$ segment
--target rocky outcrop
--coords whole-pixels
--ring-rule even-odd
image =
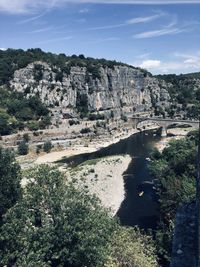
[[[85,110],[91,112],[103,111],[109,115],[113,109],[113,115],[118,116],[132,114],[135,112],[151,111],[154,105],[161,106],[169,104],[169,94],[167,93],[165,81],[160,87],[160,81],[150,75],[146,72],[139,69],[122,65],[117,65],[112,68],[100,66],[98,77],[94,77],[94,75],[88,71],[86,67],[71,67],[69,73],[60,72],[59,68],[53,67],[46,63],[38,61],[30,64],[26,67],[15,71],[13,77],[10,83],[11,88],[19,92],[24,92],[27,96],[34,95],[38,95],[44,103],[53,110],[54,108],[61,113],[69,112],[72,113],[77,113],[77,111],[82,111],[84,106]]]
[[[176,215],[175,228],[173,242],[173,249],[172,254],[171,267],[196,267],[197,265],[197,239],[196,216],[196,204],[197,203],[193,202],[192,203],[182,206],[178,211]]]

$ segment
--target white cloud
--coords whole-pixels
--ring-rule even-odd
[[[159,13],[154,15],[143,17],[139,17],[133,18],[128,20],[123,23],[119,24],[109,25],[102,26],[89,28],[86,30],[100,30],[111,29],[123,27],[128,26],[134,24],[145,23],[150,22],[159,18],[165,15],[165,13],[161,12]]]
[[[139,17],[131,19],[126,21],[127,24],[131,24],[144,23],[153,21],[165,15],[164,13],[160,13],[158,14],[146,17]]]
[[[13,13],[24,13],[38,11],[38,10],[51,8],[55,6],[59,6],[63,4],[69,3],[78,4],[94,3],[101,4],[185,4],[200,3],[200,0],[31,0],[0,0],[0,11],[2,12]]]
[[[168,35],[173,35],[188,31],[189,29],[189,28],[185,27],[179,27],[175,24],[177,24],[177,20],[176,17],[173,17],[171,22],[167,25],[160,29],[159,29],[148,31],[143,32],[133,35],[133,38],[138,39],[143,39],[156,37]],[[190,27],[190,31],[192,28]]]
[[[144,32],[137,34],[136,33],[133,37],[137,39],[141,39],[157,37],[167,35],[172,35],[184,32],[186,31],[186,29],[172,28],[168,29],[164,29],[149,31]]]
[[[34,30],[28,33],[34,33],[32,34],[38,33],[45,32],[49,31],[53,29],[53,27],[45,27],[47,28],[42,28]]]
[[[157,68],[161,65],[161,61],[159,60],[144,60],[140,65],[141,68],[148,69],[152,69]]]
[[[91,31],[96,30],[94,31],[98,30],[102,30],[111,29],[123,27],[127,24],[122,23],[122,24],[109,25],[96,27],[92,27],[85,30],[87,30]]]
[[[6,48],[0,48],[0,50],[5,51],[8,49]]]
[[[173,73],[184,73],[200,71],[200,51],[197,51],[197,52],[193,54],[181,53],[175,53],[173,54],[173,58],[174,59],[170,60],[150,59],[147,57],[145,60],[144,58],[133,63],[132,65],[141,67],[146,69],[156,74]]]
[[[80,9],[79,12],[80,13],[84,13],[82,14],[89,13],[90,10],[87,8],[82,8],[84,9]]]

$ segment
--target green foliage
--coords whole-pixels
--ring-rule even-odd
[[[192,106],[187,108],[187,116],[189,119],[193,119],[193,118],[198,120],[200,117],[200,104],[197,104]]]
[[[25,123],[31,130],[35,130],[39,129],[39,127],[43,128],[47,127],[50,123],[51,119],[49,115],[49,111],[40,100],[38,97],[34,96],[27,99],[25,97],[22,93],[13,92],[9,90],[4,88],[0,88],[0,134],[5,135],[10,134],[25,127]],[[34,121],[40,120],[40,125]],[[32,126],[33,123],[37,124],[37,127]]]
[[[130,228],[120,227],[115,233],[112,240],[112,251],[109,267],[113,266],[114,267],[122,266],[123,267],[129,266],[138,267],[154,267],[158,266],[156,257],[155,246],[150,236],[145,235],[141,234],[138,228]]]
[[[160,256],[168,262],[170,259],[172,245],[173,223],[175,219],[175,214],[177,209],[180,204],[188,202],[195,198],[196,191],[197,161],[197,133],[190,133],[187,138],[170,142],[169,147],[165,148],[161,155],[159,152],[155,152],[151,155],[152,160],[149,167],[151,173],[154,179],[157,179],[157,189],[159,197],[161,220],[156,235],[157,246]]]
[[[10,123],[9,124],[10,117],[4,110],[0,110],[0,135],[5,135],[9,134],[11,130]]]
[[[29,151],[29,147],[27,143],[24,141],[23,141],[19,143],[18,148],[18,154],[21,155],[27,155]]]
[[[26,134],[23,134],[23,139],[27,144],[30,140],[30,137],[28,133],[24,133]]]
[[[58,81],[62,82],[63,80],[63,72],[60,71],[56,73],[55,80]]]
[[[87,58],[83,55],[75,56],[77,55],[67,56],[64,54],[55,55],[55,54],[43,52],[41,49],[38,48],[34,49],[28,49],[26,52],[21,49],[16,50],[14,49],[8,49],[5,51],[0,50],[0,85],[7,84],[12,77],[15,70],[26,67],[30,63],[37,61],[42,61],[46,62],[51,65],[52,68],[59,70],[59,72],[56,71],[56,79],[62,82],[62,77],[63,73],[70,74],[70,70],[72,66],[86,67],[89,75],[90,73],[94,79],[100,79],[100,67],[107,68],[105,67],[113,68],[116,66],[126,66],[133,67],[123,63],[119,62],[102,59],[96,59],[88,57]],[[34,77],[37,82],[41,80],[43,75],[42,70],[42,65],[36,63],[34,71]]]
[[[39,64],[35,64],[34,67],[34,80],[35,78],[36,82],[40,82],[38,81],[42,80],[43,76],[43,66]]]
[[[105,119],[105,115],[103,114],[98,113],[96,114],[93,113],[89,114],[89,115],[88,119],[92,121],[99,120],[104,120]]]
[[[15,160],[13,153],[0,147],[0,222],[1,224],[2,215],[6,213],[6,211],[10,208],[20,199],[21,195],[21,189],[20,185],[21,177],[20,167],[18,163]]]
[[[0,263],[2,267],[4,265],[15,266],[76,266],[98,267],[104,266],[107,261],[111,248],[109,244],[117,223],[109,217],[107,213],[100,205],[98,200],[85,192],[74,188],[71,184],[66,185],[64,176],[58,171],[47,166],[41,166],[27,173],[27,178],[29,182],[24,193],[23,199],[6,214],[3,227],[1,228],[0,243],[2,249],[0,253]]]
[[[24,174],[28,182],[23,193],[23,198],[19,199],[16,205],[9,209],[4,218],[2,227],[0,229],[0,266],[18,266],[23,267],[27,266],[58,267],[103,267],[133,266],[136,267],[157,267],[157,259],[155,255],[155,246],[150,237],[142,234],[137,228],[125,228],[120,226],[109,214],[107,210],[101,207],[100,202],[96,197],[90,195],[85,190],[66,182],[66,177],[56,169],[45,165],[41,165],[34,169],[29,170]]]
[[[155,178],[159,179],[159,194],[160,198],[161,208],[164,213],[169,213],[173,217],[179,204],[190,201],[195,195],[195,182],[197,170],[196,166],[197,158],[197,148],[195,142],[188,137],[186,139],[178,140],[170,142],[170,146],[164,149],[163,153],[161,158],[150,163],[150,169],[152,173]]]
[[[81,135],[82,134],[86,134],[91,132],[91,129],[87,127],[88,128],[84,128],[80,130]]]
[[[78,110],[78,112],[82,114],[82,116],[86,116],[88,113],[88,98],[87,94],[83,94],[79,92],[77,92],[76,106]]]
[[[30,131],[35,131],[39,130],[39,122],[37,121],[32,121],[28,123],[27,126]]]
[[[165,75],[158,75],[157,78],[164,80],[171,85],[167,88],[173,102],[176,103],[184,105],[182,106],[183,111],[185,107],[189,104],[194,105],[191,107],[189,106],[187,110],[187,115],[186,113],[187,118],[193,118],[197,119],[200,117],[198,116],[200,109],[199,105],[200,97],[200,73],[193,73],[189,74],[185,74],[177,75],[173,74]],[[175,110],[173,110],[173,113],[175,113]],[[169,115],[172,117],[172,114]]]
[[[46,141],[44,144],[43,148],[44,152],[49,153],[50,152],[52,148],[52,144],[51,141]]]

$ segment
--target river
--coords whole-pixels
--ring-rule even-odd
[[[70,163],[74,165],[77,165],[87,160],[102,157],[113,155],[129,154],[133,159],[130,164],[128,168],[124,174],[125,188],[126,192],[126,196],[117,214],[120,220],[122,225],[132,226],[137,225],[143,229],[155,229],[159,213],[158,212],[158,203],[156,200],[156,195],[153,189],[152,179],[149,174],[148,167],[149,160],[148,160],[150,153],[155,145],[157,143],[162,139],[152,131],[147,132],[142,132],[134,135],[117,143],[93,153],[84,154],[72,157],[64,160],[65,163]],[[142,193],[143,195],[139,197],[139,193]]]

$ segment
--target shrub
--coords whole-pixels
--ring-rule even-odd
[[[30,140],[30,137],[28,133],[24,133],[23,135],[23,139],[27,144]]]
[[[23,141],[19,143],[18,148],[18,154],[21,155],[27,155],[29,150],[29,148],[28,144],[24,141]]]
[[[43,148],[44,152],[49,153],[50,152],[52,148],[52,144],[51,141],[46,141],[44,144]]]
[[[28,127],[30,131],[35,131],[39,130],[39,123],[37,121],[33,121],[29,123],[28,122]]]
[[[90,133],[91,131],[91,129],[89,128],[85,128],[81,129],[80,133],[83,134]]]

